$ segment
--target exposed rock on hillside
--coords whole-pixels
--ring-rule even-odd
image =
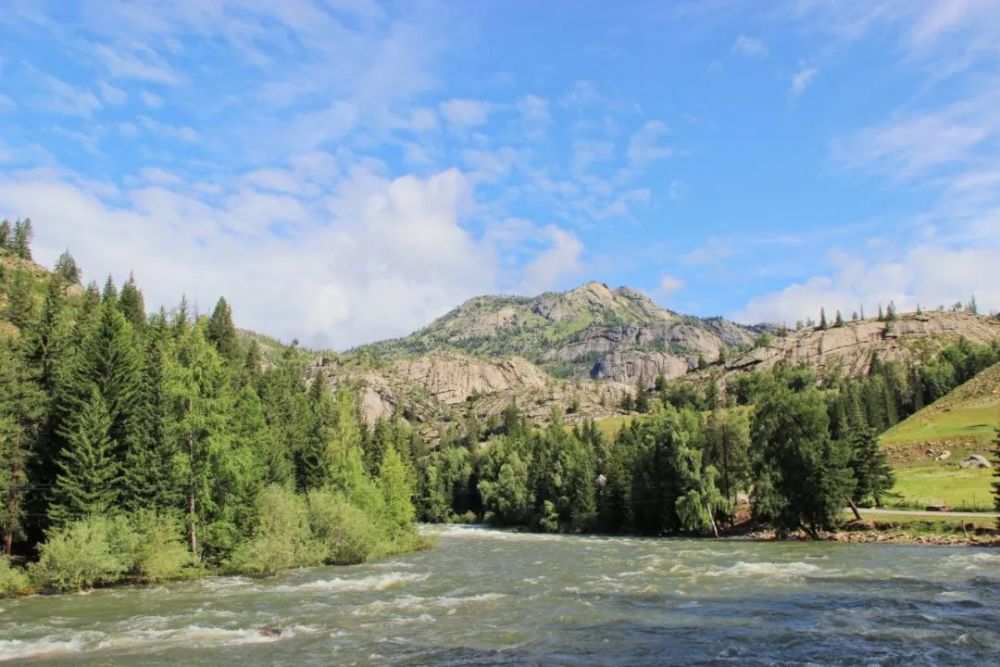
[[[871,320],[847,323],[843,326],[824,330],[808,330],[774,338],[769,346],[754,349],[726,363],[727,372],[739,372],[757,368],[768,369],[780,362],[809,365],[820,372],[836,369],[844,376],[855,376],[867,373],[874,357],[884,361],[896,360],[907,361],[920,360],[924,354],[936,351],[964,337],[975,343],[986,344],[1000,337],[1000,321],[963,312],[948,311],[906,315],[890,322]]]
[[[490,296],[471,299],[425,328],[405,338],[374,345],[380,354],[391,356],[422,354],[438,350],[454,350],[493,357],[517,355],[536,363],[552,375],[574,379],[607,378],[631,384],[642,378],[651,386],[658,372],[675,378],[695,366],[699,357],[709,361],[719,359],[721,349],[751,344],[762,329],[745,327],[718,318],[706,319],[682,316],[662,308],[640,292],[626,287],[612,289],[603,283],[591,282],[568,292],[543,294],[535,298]]]

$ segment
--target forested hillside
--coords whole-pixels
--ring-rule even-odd
[[[73,589],[122,579],[163,580],[213,568],[264,573],[299,564],[349,563],[418,546],[411,495],[414,481],[412,438],[402,424],[370,432],[358,416],[356,391],[346,385],[333,391],[306,376],[304,355],[293,346],[284,348],[265,364],[256,338],[237,335],[228,303],[221,298],[210,316],[193,318],[183,297],[175,309],[148,315],[137,281],[80,284],[80,272],[69,252],[62,255],[52,273],[32,263],[30,222],[0,225],[0,531],[4,554],[0,560],[0,589]],[[26,571],[10,567],[11,556],[32,562]]]

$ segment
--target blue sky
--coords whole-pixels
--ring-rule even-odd
[[[982,309],[1000,309],[1000,2],[968,0],[861,2],[447,2],[184,0],[173,2],[7,2],[0,18],[0,216],[33,218],[38,259],[49,264],[68,246],[91,279],[135,273],[151,307],[175,304],[182,292],[206,311],[222,293],[233,302],[239,325],[317,346],[345,346],[408,333],[476,293],[560,290],[592,279],[637,287],[674,311],[751,321],[814,318],[820,308],[874,311],[879,303],[931,307],[975,295]]]

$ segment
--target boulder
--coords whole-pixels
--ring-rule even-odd
[[[944,461],[950,458],[951,454],[950,450],[944,450],[935,458],[939,461]]]
[[[991,468],[992,466],[991,462],[985,457],[979,454],[974,454],[969,456],[960,463],[960,467],[965,468]]]

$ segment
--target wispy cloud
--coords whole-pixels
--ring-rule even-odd
[[[767,55],[767,48],[763,41],[744,35],[740,35],[733,44],[732,51],[738,55],[749,58],[761,58]]]

